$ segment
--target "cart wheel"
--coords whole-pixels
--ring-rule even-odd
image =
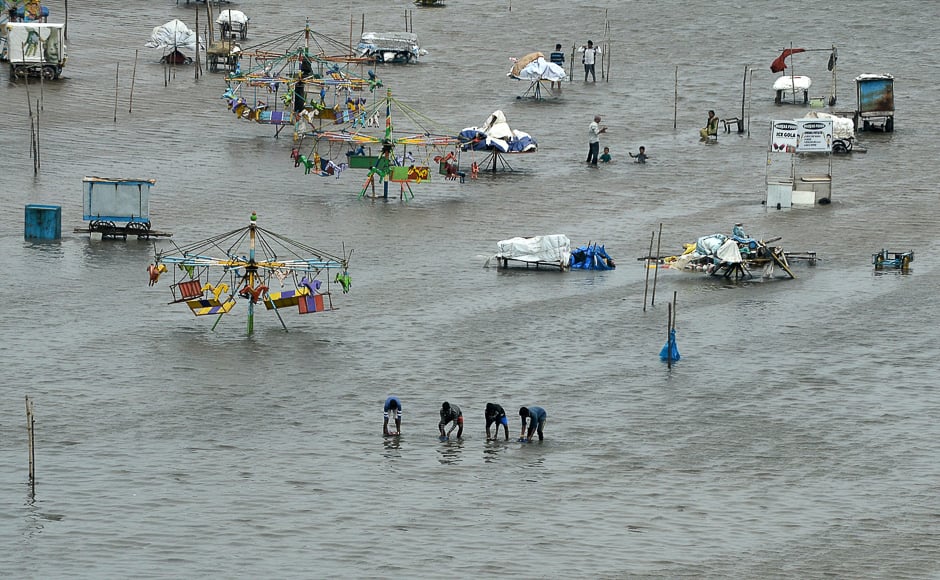
[[[840,140],[835,140],[832,144],[832,153],[847,153],[849,149],[844,141]]]
[[[884,128],[885,132],[893,132],[893,117],[888,117],[885,123]]]
[[[42,66],[42,77],[46,80],[52,80],[56,78],[55,66]]]
[[[149,238],[150,224],[147,222],[129,222],[125,228],[125,235],[135,235],[139,238]]]

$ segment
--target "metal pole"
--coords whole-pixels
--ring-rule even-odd
[[[249,227],[249,263],[247,268],[248,280],[248,286],[250,291],[254,291],[255,287],[255,253],[256,231],[256,216],[253,212]],[[248,313],[248,324],[247,333],[249,336],[253,334],[254,298],[249,298]]]

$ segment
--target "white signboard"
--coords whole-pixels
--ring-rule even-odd
[[[799,127],[799,135],[796,148],[796,152],[830,153],[832,148],[832,119],[820,119],[806,118],[796,120]]]
[[[768,151],[775,153],[830,153],[832,146],[832,119],[826,119],[804,118],[805,119],[782,120],[774,120],[772,125],[771,140]]]
[[[776,153],[791,153],[795,151],[799,140],[799,128],[797,122],[793,120],[775,120],[772,122],[771,141],[769,147],[769,151]]]

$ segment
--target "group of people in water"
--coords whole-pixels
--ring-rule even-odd
[[[518,411],[521,421],[521,429],[518,442],[531,442],[536,434],[541,442],[544,437],[544,427],[547,417],[547,413],[542,407],[534,406],[522,406]],[[462,439],[464,420],[463,413],[459,406],[445,401],[440,408],[440,414],[439,431],[441,440],[447,440],[456,428],[456,439]],[[487,440],[497,440],[499,436],[499,427],[503,428],[505,440],[509,442],[509,421],[503,407],[494,403],[487,403],[484,412]],[[396,436],[401,434],[401,427],[402,407],[400,399],[395,396],[389,396],[385,401],[384,410],[383,435],[388,436]],[[394,421],[394,429],[389,429],[390,420]],[[495,427],[494,431],[491,436],[491,427]]]

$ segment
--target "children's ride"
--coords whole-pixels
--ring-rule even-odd
[[[362,198],[371,187],[372,197],[376,197],[375,184],[383,183],[383,197],[387,199],[389,182],[400,184],[400,198],[404,200],[414,195],[410,185],[429,182],[433,173],[441,173],[448,179],[456,180],[462,173],[459,168],[459,138],[435,128],[432,121],[414,109],[392,97],[391,91],[387,90],[385,100],[369,105],[364,100],[349,105],[349,112],[337,117],[331,127],[322,117],[299,128],[299,140],[311,139],[313,143],[312,151],[302,154],[299,149],[291,153],[296,165],[307,165],[310,160],[319,157],[321,161],[312,165],[322,175],[335,175],[344,169],[367,169],[368,173],[359,194]],[[393,109],[405,116],[400,125],[393,123],[392,113]],[[342,161],[336,162],[337,152],[343,156]],[[399,154],[395,150],[397,146],[401,147]],[[375,75],[369,70],[371,80]]]
[[[156,252],[153,264],[148,267],[150,285],[157,284],[162,273],[172,268],[174,280],[170,287],[173,297],[171,304],[184,303],[195,316],[218,315],[212,329],[217,326],[223,315],[231,312],[237,301],[242,300],[248,303],[247,334],[254,333],[254,306],[262,303],[266,310],[273,310],[283,327],[287,331],[281,312],[294,308],[300,315],[334,310],[332,289],[337,284],[344,295],[351,288],[351,278],[348,272],[349,255],[336,257],[257,226],[257,216],[253,213],[247,226],[182,247],[176,247],[173,253]],[[224,252],[223,256],[210,255],[220,250]]]

